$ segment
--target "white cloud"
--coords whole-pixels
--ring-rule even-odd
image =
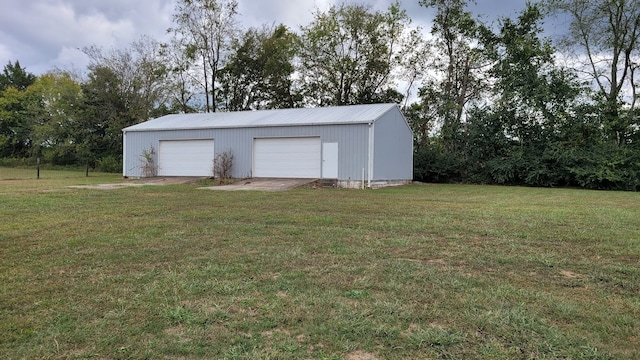
[[[143,35],[148,35],[161,41],[167,39],[166,29],[172,25],[172,16],[177,0],[3,0],[3,6],[0,12],[0,65],[17,60],[30,71],[36,74],[71,63],[81,67],[86,61],[77,48],[94,45],[106,48],[115,47],[124,48]],[[294,31],[312,22],[314,10],[326,11],[332,4],[339,4],[344,0],[239,0],[239,25],[245,27],[278,24],[283,23]],[[414,24],[428,28],[433,12],[419,5],[417,0],[401,1],[401,6],[406,9]],[[512,8],[523,9],[525,0],[511,1],[506,7],[504,0],[483,0],[478,11],[494,15]],[[346,3],[365,3],[377,10],[385,10],[394,0],[345,0]]]
[[[0,43],[0,59],[11,59],[12,57],[11,51],[4,45]],[[4,66],[6,63],[7,62],[0,64],[0,66]]]
[[[78,49],[93,45],[106,48],[115,47],[119,48],[128,46],[136,39],[145,34],[161,40],[170,24],[170,19],[173,8],[173,0],[140,0],[133,2],[126,0],[115,0],[98,2],[82,0],[10,0],[13,4],[4,7],[0,17],[0,62],[5,62],[18,60],[28,70],[37,74],[45,72],[55,67],[65,68],[69,66],[82,67],[87,63],[86,56]]]
[[[55,59],[50,62],[44,71],[50,70],[56,68],[67,70],[75,74],[80,74],[84,72],[87,68],[90,62],[89,57],[85,54],[78,48],[69,47],[65,46],[60,51]]]
[[[96,43],[108,45],[115,45],[124,40],[129,40],[135,29],[130,19],[119,19],[113,22],[106,18],[104,14],[78,15],[69,4],[63,4],[37,3],[32,10],[32,15],[39,20],[39,27],[32,33],[34,38],[40,42],[66,46],[73,45],[81,46]]]

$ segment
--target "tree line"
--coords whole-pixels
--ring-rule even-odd
[[[543,186],[571,186],[595,189],[640,190],[640,124],[636,107],[640,58],[640,2],[629,0],[543,0],[528,3],[516,16],[488,22],[470,11],[468,0],[417,0],[426,13],[433,14],[431,29],[417,28],[398,1],[382,12],[355,2],[332,6],[326,11],[315,10],[312,22],[293,30],[283,25],[266,25],[246,29],[239,27],[238,0],[177,0],[167,42],[143,36],[124,49],[83,48],[91,61],[84,75],[57,69],[36,77],[16,62],[9,62],[0,76],[0,157],[4,163],[14,163],[39,157],[54,164],[90,163],[104,170],[120,171],[122,152],[122,128],[168,113],[230,111],[398,102],[414,132],[414,178],[421,181]],[[567,23],[568,29],[561,38],[547,38],[542,30],[545,23]]]

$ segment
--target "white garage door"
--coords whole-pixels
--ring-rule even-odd
[[[162,176],[213,176],[212,172],[214,155],[214,140],[168,140],[166,141],[160,141],[159,145],[158,162],[158,174]]]
[[[255,177],[290,178],[320,178],[321,174],[321,143],[319,137],[305,137],[303,138],[263,138],[254,140],[254,167],[253,172]]]

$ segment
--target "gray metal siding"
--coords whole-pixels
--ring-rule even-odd
[[[405,119],[399,110],[395,109],[388,112],[378,119],[374,124],[374,163],[373,180],[412,180],[413,176],[413,135]]]
[[[144,150],[149,150],[152,146],[157,152],[160,140],[214,139],[214,150],[216,155],[228,150],[232,151],[234,158],[232,176],[239,178],[252,176],[253,150],[253,139],[263,137],[285,137],[320,136],[322,142],[335,142],[339,143],[338,174],[339,180],[361,180],[363,167],[365,171],[365,178],[369,175],[366,173],[368,154],[368,124],[343,124],[339,125],[275,127],[243,128],[209,129],[191,130],[125,131],[125,148],[123,172],[124,176],[135,177],[141,177],[141,155]]]
[[[215,142],[214,130],[184,130],[182,131],[159,131],[137,132],[124,132],[124,139],[123,170],[123,176],[134,177],[140,177],[142,174],[142,168],[143,162],[142,155],[143,151],[155,150],[155,163],[158,164],[159,140],[177,140],[200,139],[214,139],[214,149],[218,146]]]

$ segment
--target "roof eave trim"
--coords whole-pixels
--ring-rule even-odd
[[[313,123],[303,123],[281,124],[248,125],[226,126],[179,127],[170,127],[150,128],[128,129],[126,128],[121,131],[125,132],[133,132],[156,131],[190,130],[204,130],[223,129],[246,128],[256,128],[279,127],[304,126],[320,126],[343,125],[347,125],[370,124],[377,120],[377,118],[372,120],[367,120],[348,122]]]

